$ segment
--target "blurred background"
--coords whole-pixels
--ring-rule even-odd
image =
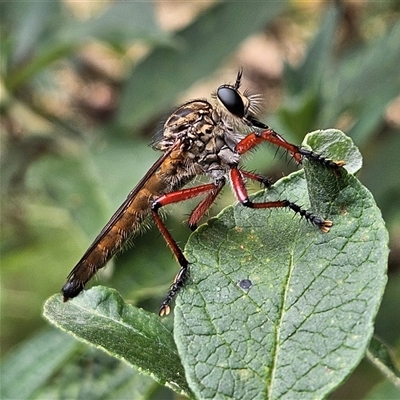
[[[384,299],[376,321],[376,334],[393,349],[393,355],[400,359],[400,60],[400,5],[399,1],[361,2],[356,1],[202,2],[164,1],[160,2],[66,1],[0,2],[1,50],[0,109],[1,113],[1,324],[2,380],[18,398],[175,398],[174,394],[116,360],[48,326],[41,316],[42,305],[49,296],[59,291],[71,269],[130,191],[160,155],[149,147],[163,119],[177,104],[195,98],[207,98],[221,84],[234,82],[239,66],[244,68],[244,87],[263,96],[262,120],[291,141],[300,144],[306,133],[318,129],[339,128],[352,138],[363,154],[364,164],[358,177],[373,194],[386,222],[390,235],[389,279]],[[177,270],[177,266],[159,233],[152,227],[132,242],[131,246],[104,269],[93,283],[115,287],[128,302],[155,312]],[[377,369],[364,360],[343,386],[329,396],[333,399],[400,398]],[[247,167],[276,178],[297,168],[267,145],[248,160]],[[182,247],[190,234],[184,223],[194,203],[190,203],[171,207],[167,224]],[[235,200],[228,189],[211,210],[211,216]]]

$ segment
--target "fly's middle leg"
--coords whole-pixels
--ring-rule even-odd
[[[244,182],[243,175],[251,178],[252,173],[249,175],[246,171],[241,171],[236,168],[233,168],[229,171],[233,189],[237,198],[240,202],[243,205],[250,208],[289,208],[313,224],[319,227],[322,232],[329,232],[330,228],[332,225],[332,221],[323,219],[322,217],[316,215],[294,203],[288,200],[283,200],[255,203],[250,200]],[[253,177],[257,180],[257,175]]]

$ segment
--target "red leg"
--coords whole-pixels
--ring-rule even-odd
[[[188,262],[178,245],[169,232],[165,225],[162,221],[156,210],[152,210],[152,214],[155,222],[158,228],[162,234],[164,238],[180,265],[180,269],[174,280],[174,281],[169,290],[166,297],[163,301],[160,307],[159,312],[160,316],[168,315],[170,312],[170,308],[169,304],[176,295],[181,287],[182,287],[187,277],[188,267]]]
[[[282,137],[272,129],[270,128],[258,133],[254,132],[248,135],[239,142],[236,146],[236,150],[239,154],[243,154],[265,141],[271,142],[272,143],[287,150],[294,157],[296,161],[300,163],[302,159],[302,155],[298,146],[289,143]]]
[[[207,196],[198,204],[192,212],[189,219],[188,224],[191,230],[195,230],[197,228],[197,224],[211,206],[220,192],[224,186],[226,182],[224,178],[219,185],[215,185],[213,190],[211,190]]]
[[[276,208],[287,207],[298,213],[308,221],[319,227],[323,232],[329,232],[329,228],[332,226],[332,222],[328,220],[325,220],[313,214],[308,211],[303,209],[298,205],[287,200],[271,201],[270,202],[254,203],[250,201],[248,195],[243,178],[242,172],[235,168],[230,170],[230,175],[232,186],[236,196],[240,203],[247,207],[254,208]]]
[[[267,177],[254,173],[247,171],[241,169],[240,171],[242,175],[254,181],[260,182],[262,184],[267,188],[271,186],[273,183],[273,181]]]
[[[153,209],[158,210],[160,207],[186,200],[196,197],[204,193],[209,192],[216,188],[215,184],[211,183],[210,184],[206,184],[188,188],[165,194],[159,197],[153,202],[152,207]]]
[[[268,128],[260,132],[254,132],[248,135],[239,142],[236,146],[236,150],[239,154],[243,154],[255,147],[264,141],[267,141],[287,150],[298,163],[300,163],[304,157],[315,160],[328,167],[336,169],[344,165],[343,161],[334,162],[334,161],[328,159],[321,155],[288,142],[280,135],[272,129]]]
[[[157,226],[181,267],[173,282],[167,295],[160,307],[159,312],[160,316],[168,315],[170,312],[170,303],[184,284],[187,277],[188,269],[188,262],[183,253],[164,224],[158,212],[161,207],[170,204],[193,198],[204,193],[210,192],[207,196],[195,209],[191,216],[192,217],[194,212],[198,211],[193,219],[196,223],[205,212],[224,185],[217,186],[212,183],[184,189],[162,195],[154,201],[151,207],[153,218]]]

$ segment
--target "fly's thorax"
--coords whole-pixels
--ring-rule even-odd
[[[213,179],[219,179],[227,173],[231,167],[239,164],[240,156],[235,150],[235,146],[245,135],[246,125],[238,118],[228,113],[218,103],[213,106],[207,100],[196,100],[183,104],[165,121],[163,129],[163,137],[154,147],[163,151],[167,150],[179,140],[182,144],[180,149],[185,159],[185,169],[196,170],[196,174],[204,174],[209,176]]]
[[[163,137],[159,142],[155,144],[155,148],[163,151],[168,150],[179,138],[184,144],[184,150],[194,147],[198,147],[200,152],[203,145],[208,141],[211,136],[215,126],[215,122],[213,119],[213,108],[210,103],[205,100],[196,100],[185,103],[174,111],[164,124],[162,133]]]

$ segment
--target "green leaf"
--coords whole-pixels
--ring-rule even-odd
[[[255,201],[287,198],[307,208],[311,203],[314,212],[335,222],[330,232],[325,234],[309,224],[294,219],[290,212],[275,210],[252,210],[239,205],[227,208],[219,217],[211,220],[192,235],[186,250],[192,264],[190,281],[178,297],[175,322],[175,336],[189,385],[197,397],[210,397],[214,396],[244,398],[247,393],[268,394],[272,398],[308,397],[310,393],[320,397],[332,391],[355,367],[363,355],[372,333],[373,321],[386,283],[387,235],[379,213],[369,192],[346,170],[334,171],[314,162],[304,162],[306,173],[299,171],[280,181],[270,190],[255,195]],[[45,316],[59,327],[125,361],[162,383],[181,393],[190,393],[171,333],[156,316],[126,305],[114,291],[97,286],[64,305],[60,296],[54,296],[45,304]],[[338,131],[317,131],[306,137],[305,144],[327,157],[345,161],[349,171],[357,171],[361,164],[361,156],[350,140]]]
[[[77,342],[83,349],[76,356],[63,365],[62,369],[55,371],[53,379],[49,380],[46,385],[36,392],[34,398],[39,400],[46,399],[88,399],[93,400],[100,399],[148,399],[150,394],[154,392],[159,386],[153,379],[144,376],[134,369],[122,362],[98,349],[93,348]]]
[[[400,76],[398,72],[398,66],[400,62],[400,53],[397,49],[400,38],[400,23],[394,19],[392,25],[383,36],[366,43],[347,44],[344,51],[338,53],[335,49],[339,22],[344,18],[339,7],[327,7],[319,31],[309,47],[303,63],[297,67],[285,66],[285,81],[290,95],[279,112],[281,118],[286,128],[297,134],[321,126],[336,126],[339,119],[351,124],[348,133],[359,145],[364,143],[379,129],[390,101],[396,97],[400,91]]]
[[[105,220],[110,212],[110,206],[107,197],[99,184],[100,176],[95,165],[92,160],[90,153],[84,150],[80,150],[77,154],[60,157],[47,157],[32,165],[28,173],[28,182],[30,189],[45,193],[53,200],[56,205],[68,210],[74,221],[78,221],[83,230],[89,237],[97,233],[101,226],[101,219]]]
[[[317,152],[323,155],[330,154],[335,155],[331,157],[337,161],[344,160],[345,164],[344,168],[351,174],[355,174],[362,168],[362,156],[358,148],[354,144],[350,138],[344,135],[339,131],[335,129],[329,129],[325,130],[319,130],[309,133],[305,138],[302,144],[310,149],[318,149]]]
[[[118,45],[122,45],[138,39],[142,39],[167,44],[169,43],[169,35],[162,30],[156,20],[154,12],[154,4],[150,2],[117,2],[108,7],[101,15],[93,17],[83,23],[79,22],[66,24],[58,34],[60,40],[69,41],[73,43],[81,43],[86,40],[95,38],[95,39]]]
[[[97,349],[85,347],[71,336],[55,328],[47,328],[32,337],[21,345],[4,359],[0,369],[2,379],[1,398],[8,399],[73,399],[122,399],[126,398],[145,399],[159,386],[153,379],[144,376],[129,366]]]
[[[372,389],[364,398],[364,400],[398,400],[400,397],[400,389],[391,382],[386,380],[381,382]]]
[[[191,24],[176,34],[177,47],[158,47],[133,70],[123,91],[119,113],[119,123],[123,126],[136,126],[146,123],[150,115],[158,114],[170,106],[178,95],[196,80],[205,77],[219,65],[246,37],[262,28],[284,10],[286,2],[252,2],[250,7],[247,2],[221,2],[210,8],[202,14]]]
[[[288,64],[285,65],[285,82],[292,95],[294,95],[305,91],[314,93],[320,86],[326,70],[330,68],[333,56],[333,48],[335,41],[335,33],[337,30],[338,21],[340,16],[340,9],[336,6],[328,6],[321,22],[319,31],[307,49],[307,53],[303,62],[299,67],[294,68]]]
[[[53,329],[48,329],[35,335],[21,345],[12,353],[3,360],[0,371],[1,379],[1,398],[6,399],[26,399],[31,398],[37,389],[41,387],[54,372],[58,368],[65,363],[67,358],[76,351],[77,343],[73,338],[60,331]]]
[[[329,233],[324,233],[285,210],[256,210],[237,205],[227,208],[218,216],[199,228],[190,238],[186,248],[186,254],[191,263],[189,283],[178,297],[175,312],[175,338],[189,385],[198,398],[264,398],[277,399],[320,398],[328,394],[346,378],[363,357],[373,332],[373,322],[385,288],[388,251],[388,236],[381,216],[370,193],[356,178],[345,171],[335,172],[312,162],[306,162],[308,183],[302,170],[281,180],[269,190],[258,193],[252,199],[258,202],[287,198],[307,208],[313,203],[322,217],[331,219],[334,224]],[[320,133],[320,145],[312,149],[317,152],[330,147],[331,135]],[[335,146],[352,155],[348,146],[352,147],[343,134],[337,133],[337,142],[349,143]],[[333,159],[343,159],[343,152],[323,154]],[[307,187],[313,189],[308,199]],[[349,166],[354,161],[344,158]]]
[[[320,165],[306,161],[305,175],[307,183],[307,187],[311,208],[318,213],[323,213],[330,209],[336,205],[341,191],[344,190],[349,183],[346,175],[342,174],[341,179],[332,179],[332,171],[322,170]],[[303,146],[310,149],[318,149],[318,153],[323,155],[328,154],[334,154],[336,161],[345,161],[344,169],[353,174],[358,172],[362,164],[362,156],[358,149],[353,143],[350,138],[344,135],[338,130],[331,129],[323,131],[319,130],[307,135],[303,142]]]
[[[378,339],[373,337],[371,341],[369,349],[367,353],[367,357],[385,376],[388,380],[400,390],[400,371],[396,367],[393,360],[389,350],[387,346]]]
[[[400,222],[400,176],[398,166],[398,149],[400,149],[400,129],[396,130],[384,140],[378,140],[370,146],[371,151],[369,155],[369,162],[366,164],[362,174],[362,181],[369,189],[373,193],[377,203],[382,211],[383,216],[389,227],[393,227]],[[393,319],[388,319],[388,322],[393,323]],[[396,331],[400,333],[400,325]],[[397,243],[393,236],[393,243]],[[394,304],[400,302],[396,301]]]
[[[23,45],[24,55],[31,51],[29,62],[23,64],[17,68],[11,70],[5,81],[7,87],[12,90],[25,83],[44,68],[54,61],[69,55],[80,47],[95,39],[120,46],[135,40],[146,40],[150,42],[166,45],[171,43],[169,35],[160,29],[154,17],[153,4],[146,2],[121,2],[113,5],[100,15],[83,22],[72,19],[60,18],[56,21],[51,20],[52,25],[48,24],[46,33],[42,28],[34,37],[35,41],[27,41],[25,36],[17,35],[18,43],[24,39],[27,43]],[[43,7],[33,6],[32,10],[39,15],[44,14]],[[40,19],[36,18],[33,22],[39,23]],[[16,50],[22,52],[21,48]],[[23,57],[17,53],[19,58]],[[50,7],[46,6],[46,10]]]
[[[284,131],[293,133],[297,137],[303,137],[305,132],[309,129],[309,127],[315,125],[315,121],[318,115],[321,104],[320,103],[319,95],[315,91],[307,90],[298,95],[293,95],[287,99],[284,106],[280,108],[278,113],[281,123],[284,124]]]
[[[55,1],[21,2],[2,2],[1,6],[0,15],[5,19],[1,21],[5,29],[13,32],[13,46],[12,63],[15,65],[22,63],[32,55],[41,39],[49,34],[49,29],[54,21],[60,22],[61,12],[61,2],[57,0]]]
[[[397,68],[400,63],[400,53],[397,48],[400,38],[400,22],[397,20],[383,36],[366,45],[356,48],[349,52],[337,63],[337,67],[328,69],[324,82],[323,99],[319,121],[319,126],[328,126],[334,124],[340,116],[344,113],[353,118],[355,122],[348,133],[359,145],[364,144],[371,135],[375,135],[379,125],[383,120],[385,111],[390,101],[400,93],[400,75]],[[384,58],[385,62],[381,63]]]
[[[44,316],[51,322],[60,328],[71,333],[79,339],[102,349],[115,357],[123,360],[143,373],[151,376],[158,382],[167,386],[180,393],[186,394],[190,392],[184,377],[184,373],[173,339],[172,334],[163,323],[158,316],[125,304],[120,296],[113,290],[97,286],[85,292],[77,298],[63,304],[60,294],[53,296],[44,305]]]

